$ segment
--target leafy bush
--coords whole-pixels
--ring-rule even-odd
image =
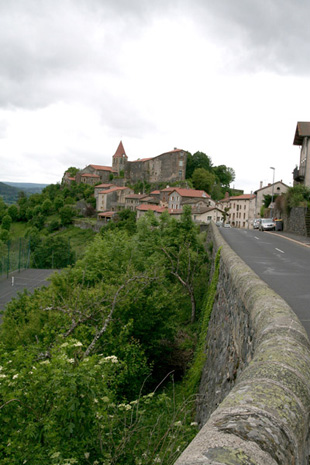
[[[178,386],[172,383],[172,378],[181,378],[191,358],[183,356],[181,368],[174,362],[181,350],[192,353],[195,339],[192,335],[190,321],[200,317],[204,296],[198,291],[206,281],[206,255],[197,228],[192,222],[190,209],[185,209],[181,221],[177,222],[164,213],[159,220],[151,212],[137,223],[137,231],[129,234],[126,228],[107,229],[103,235],[97,235],[82,258],[73,266],[53,275],[50,286],[31,295],[24,293],[8,305],[0,329],[0,412],[1,418],[0,463],[16,465],[27,461],[34,464],[49,463],[53,465],[101,463],[112,465],[130,465],[162,463],[172,465],[179,454],[196,433],[196,424],[192,422],[194,391],[188,392],[191,401],[185,399]],[[58,235],[42,238],[34,233],[34,258],[38,266],[51,266],[51,251],[60,263],[66,258],[68,243]],[[131,219],[124,214],[123,222]]]
[[[301,206],[306,207],[309,205],[310,201],[310,188],[301,184],[289,188],[285,195],[286,203],[286,208],[288,212],[292,209],[292,208]]]

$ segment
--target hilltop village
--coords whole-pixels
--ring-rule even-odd
[[[239,228],[252,228],[254,219],[260,217],[260,212],[266,195],[279,195],[287,192],[288,186],[281,181],[275,182],[264,187],[261,182],[260,188],[253,193],[230,196],[227,192],[223,199],[214,201],[207,191],[187,188],[185,178],[186,174],[187,152],[177,148],[154,157],[129,161],[122,142],[120,142],[115,153],[112,158],[112,166],[104,166],[91,164],[76,173],[74,178],[69,171],[64,174],[62,184],[69,185],[73,182],[86,184],[94,186],[94,193],[96,201],[96,212],[98,220],[104,223],[108,222],[116,218],[119,211],[126,209],[136,212],[137,218],[152,210],[156,216],[167,210],[174,218],[180,218],[185,205],[190,205],[193,220],[198,223],[208,223],[212,220],[216,223],[223,222]],[[166,184],[165,188],[153,190],[148,193],[142,192],[136,194],[131,186],[138,182],[153,184]]]

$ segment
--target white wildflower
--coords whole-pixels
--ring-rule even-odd
[[[196,422],[191,422],[190,426],[198,426],[198,423]]]
[[[89,452],[85,452],[84,455],[86,459],[88,459],[90,455],[90,453]]]
[[[5,378],[8,376],[4,374],[0,374],[0,378]]]
[[[72,364],[73,364],[75,360],[73,358],[69,358],[71,359],[68,359],[68,362]]]
[[[42,365],[46,365],[50,363],[50,361],[48,360],[43,360],[45,361],[41,361],[40,364]]]
[[[103,359],[105,361],[110,361],[112,363],[118,363],[118,360],[116,356],[114,355],[110,355],[112,356],[108,356]]]
[[[74,344],[72,345],[75,347],[81,347],[83,344],[79,341],[78,341]]]
[[[16,374],[13,376],[13,379],[19,378],[17,377],[20,375]]]

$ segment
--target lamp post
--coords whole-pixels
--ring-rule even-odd
[[[272,214],[273,212],[273,206],[274,194],[274,190],[275,174],[275,168],[273,167],[271,167],[269,168],[273,170],[273,178],[272,191],[271,206],[272,204],[271,208],[271,212]],[[271,218],[273,216],[271,213]]]

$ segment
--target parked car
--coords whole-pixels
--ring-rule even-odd
[[[230,223],[226,223],[222,226],[224,226],[224,228],[231,228],[231,224]]]
[[[253,229],[259,229],[260,221],[260,219],[256,218],[258,219],[254,219],[253,222]]]
[[[263,218],[260,220],[259,229],[260,231],[273,230],[275,230],[276,226],[276,225],[272,218]]]

